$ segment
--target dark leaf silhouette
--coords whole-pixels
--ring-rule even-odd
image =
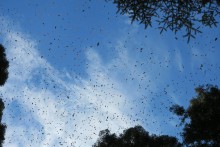
[[[0,44],[0,86],[4,85],[8,77],[8,70],[7,70],[9,66],[9,63],[7,59],[6,58],[5,50],[4,46]]]
[[[160,0],[114,0],[113,3],[117,5],[118,11],[122,15],[126,14],[130,17],[132,22],[137,21],[145,25],[145,29],[146,27],[154,25],[156,22],[161,33],[164,31],[170,30],[176,33],[182,30],[186,31],[183,37],[187,37],[189,42],[191,38],[195,38],[196,33],[201,33],[200,26],[206,26],[210,27],[217,26],[217,19],[220,13],[219,10],[220,1],[218,0]],[[113,0],[106,0],[109,1]]]
[[[1,123],[1,124],[0,125],[0,147],[2,147],[2,145],[5,139],[4,134],[5,136],[6,126],[6,125]],[[5,108],[4,105],[4,104],[1,98],[0,99],[0,122],[1,122],[4,108]]]
[[[0,86],[3,86],[5,83],[8,77],[8,70],[7,70],[9,66],[9,63],[6,57],[5,51],[5,47],[4,49],[3,45],[0,44]],[[0,97],[0,147],[2,147],[2,145],[5,139],[4,134],[5,136],[6,126],[6,125],[1,123],[2,119],[3,111],[5,107],[4,108],[4,103]]]
[[[184,125],[183,133],[182,134],[184,141],[184,143],[188,146],[206,146],[215,147],[220,146],[220,94],[220,90],[215,86],[210,85],[206,85],[206,87],[202,86],[199,87],[194,90],[197,92],[197,96],[190,101],[190,105],[186,110],[182,107],[178,106],[173,106],[171,109],[175,114],[181,117],[186,117],[190,121],[183,121]]]
[[[139,126],[135,126],[135,127],[124,130],[124,132],[118,136],[115,134],[111,134],[109,130],[108,129],[101,131],[100,132],[98,141],[92,146],[95,147],[172,147],[180,147],[182,146],[177,140],[175,137],[171,137],[166,135],[159,136],[155,135],[148,135],[150,134],[146,131],[145,131],[143,127]]]

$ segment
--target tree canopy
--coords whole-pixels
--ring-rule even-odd
[[[161,31],[161,34],[163,31],[170,30],[176,33],[182,30],[186,32],[183,36],[188,38],[188,43],[191,37],[195,38],[196,33],[201,33],[200,26],[206,26],[210,27],[217,26],[217,19],[220,13],[219,8],[220,4],[220,0],[113,0],[113,4],[117,4],[118,12],[123,15],[125,14],[130,17],[132,22],[134,21],[138,21],[142,24],[144,24],[146,28],[154,23],[157,23],[158,27]],[[111,2],[112,0],[106,0]]]
[[[9,63],[6,57],[5,50],[4,46],[0,44],[0,86],[3,86],[5,83],[8,77],[8,71]],[[4,103],[0,97],[0,147],[2,147],[2,145],[5,139],[4,134],[5,136],[6,126],[6,125],[1,123],[2,119],[3,111],[5,107],[4,108]]]
[[[5,136],[6,126],[7,125],[0,123],[0,147],[2,147],[2,145],[5,139],[4,134]],[[4,103],[0,97],[0,122],[2,121],[2,119],[3,111],[5,107],[4,108]]]
[[[182,134],[184,142],[187,146],[191,146],[218,147],[220,146],[220,91],[217,86],[207,85],[205,86],[201,86],[195,89],[196,93],[197,91],[197,95],[195,98],[191,99],[189,107],[185,109],[181,106],[177,105],[174,105],[170,110],[180,117],[181,121],[184,126]]]
[[[8,77],[8,70],[7,70],[9,66],[9,63],[6,57],[5,50],[4,46],[0,44],[0,66],[1,64],[0,69],[0,86],[3,86],[5,83]]]
[[[145,131],[143,127],[139,126],[135,126],[135,127],[124,130],[123,133],[118,136],[115,134],[111,134],[109,130],[108,129],[101,131],[100,132],[98,141],[92,146],[95,147],[172,147],[180,147],[182,146],[175,137],[171,137],[166,135],[159,136],[155,135],[148,135],[150,134],[146,131]]]

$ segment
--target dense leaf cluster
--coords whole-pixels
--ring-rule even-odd
[[[184,141],[184,142],[187,146],[191,146],[218,147],[220,146],[220,90],[215,86],[208,85],[205,87],[201,86],[201,87],[196,88],[197,96],[190,101],[190,106],[186,109],[180,106],[175,106],[171,108],[171,112],[172,111],[179,116],[182,117],[182,122],[184,126],[183,133],[182,133]],[[187,119],[190,121],[185,121]]]
[[[6,57],[5,50],[4,46],[0,44],[0,86],[3,86],[5,83],[8,77],[8,71],[9,63]],[[6,125],[1,123],[2,119],[3,111],[5,107],[4,108],[4,103],[0,97],[0,147],[2,147],[2,145],[5,139],[4,134],[5,136],[6,126]]]
[[[145,131],[143,127],[139,126],[135,126],[134,128],[130,128],[126,130],[124,130],[124,132],[118,136],[115,134],[111,134],[109,130],[108,129],[101,131],[100,132],[98,141],[92,146],[94,147],[172,147],[180,147],[182,146],[177,140],[175,137],[171,137],[166,135],[159,136],[155,135],[148,135],[150,134],[146,131]]]
[[[2,145],[5,139],[5,135],[4,137],[6,129],[6,125],[1,123],[2,119],[3,111],[5,107],[4,108],[4,104],[1,98],[0,99],[0,147],[2,147]]]
[[[5,47],[4,49],[3,45],[0,44],[0,86],[3,86],[5,83],[8,77],[8,70],[7,70],[9,66],[9,63],[6,57],[5,51]]]

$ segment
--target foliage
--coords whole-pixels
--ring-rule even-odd
[[[150,134],[146,131],[145,131],[143,127],[139,126],[135,126],[134,128],[130,128],[123,131],[123,133],[118,136],[115,134],[111,134],[109,130],[108,129],[101,131],[100,132],[98,141],[92,146],[95,147],[171,147],[169,146],[176,147],[180,147],[182,146],[177,140],[175,137],[171,137],[166,135],[159,136],[155,135],[148,135]]]
[[[191,37],[195,38],[196,33],[201,33],[200,28],[202,26],[206,26],[210,27],[217,26],[217,16],[218,18],[220,13],[219,10],[220,0],[114,0],[113,3],[117,5],[118,11],[122,15],[126,14],[130,17],[132,22],[135,21],[139,21],[140,23],[145,25],[145,29],[146,28],[153,25],[153,21],[158,23],[158,27],[162,32],[168,30],[175,32],[175,35],[179,31],[184,29],[186,32],[183,37],[188,37],[188,43]],[[108,1],[113,1],[111,0],[105,0]]]
[[[182,108],[184,107],[176,106],[172,107],[171,110],[173,112],[177,115],[183,118],[187,118],[189,121],[186,122],[185,119],[183,121],[184,127],[182,135],[184,140],[184,143],[188,146],[196,146],[215,147],[220,146],[220,94],[220,90],[215,86],[209,85],[204,86],[201,86],[195,89],[197,93],[197,96],[190,101],[190,106],[186,109]]]
[[[9,63],[6,57],[5,51],[5,47],[4,49],[3,45],[0,44],[0,86],[3,86],[5,83],[8,77],[8,70],[7,70],[9,66]]]
[[[7,70],[9,66],[9,63],[6,57],[5,51],[5,47],[4,49],[3,45],[0,44],[0,86],[3,86],[5,83],[8,77],[8,70]],[[3,111],[5,107],[4,108],[4,103],[0,97],[0,147],[2,147],[2,145],[5,139],[4,134],[5,136],[6,126],[6,125],[1,123],[2,119]]]
[[[6,126],[7,125],[0,123],[0,124],[0,147],[2,147],[3,142],[5,139],[4,134],[5,136]],[[4,107],[5,109],[4,104],[2,100],[1,98],[0,101],[0,121],[1,123]]]

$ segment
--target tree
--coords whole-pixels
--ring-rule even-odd
[[[6,57],[5,50],[4,46],[0,44],[0,66],[1,64],[0,69],[0,86],[3,86],[5,83],[8,77],[8,70],[7,70],[9,66],[9,63]]]
[[[159,136],[155,135],[148,135],[150,134],[146,131],[145,131],[143,127],[139,126],[135,126],[135,127],[124,130],[123,133],[118,136],[115,134],[111,134],[109,130],[107,129],[99,132],[99,138],[97,141],[93,146],[94,147],[172,147],[180,147],[182,146],[177,140],[175,137],[171,137],[166,135]]]
[[[114,0],[113,3],[117,5],[118,11],[122,15],[126,14],[130,17],[132,22],[134,21],[138,21],[142,24],[144,24],[146,29],[148,26],[152,26],[153,22],[157,23],[158,27],[161,31],[161,33],[164,31],[169,30],[173,31],[175,34],[179,31],[185,29],[186,33],[182,36],[188,38],[188,43],[191,37],[195,38],[196,33],[201,33],[200,28],[202,26],[206,26],[210,27],[217,26],[217,16],[218,18],[220,13],[219,8],[220,4],[220,0]],[[113,1],[111,0],[105,0],[108,1]]]
[[[5,47],[4,49],[3,45],[0,44],[0,86],[3,86],[5,83],[8,77],[8,70],[7,70],[9,66],[9,63],[6,57],[5,51]],[[5,136],[6,126],[6,125],[1,123],[2,119],[3,111],[5,107],[4,108],[4,103],[0,97],[0,147],[2,147],[2,145],[5,139],[4,134]]]
[[[2,145],[5,139],[4,134],[5,136],[6,126],[7,125],[0,123],[0,124],[0,147],[2,147]],[[0,99],[0,121],[1,123],[4,107],[5,109],[4,104],[1,98]]]
[[[207,86],[201,86],[195,89],[197,96],[190,101],[190,103],[189,107],[185,109],[181,106],[177,105],[171,106],[170,110],[180,117],[181,121],[184,126],[182,134],[184,142],[187,146],[194,146],[215,147],[219,147],[220,145],[220,91],[217,86],[209,85],[205,85]]]

